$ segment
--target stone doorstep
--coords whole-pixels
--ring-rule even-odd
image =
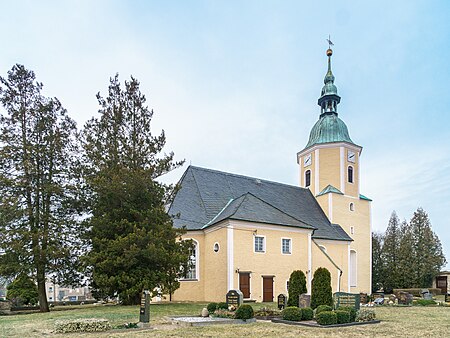
[[[352,326],[356,326],[370,324],[377,324],[381,322],[380,320],[376,320],[363,322],[355,322],[342,324],[322,325],[321,325],[314,321],[298,321],[300,322],[289,321],[281,319],[273,319],[272,322],[275,323],[280,323],[290,325],[296,325],[309,327],[324,328],[331,328]]]
[[[217,317],[205,317],[211,319],[206,321],[201,321],[191,322],[179,320],[181,318],[185,318],[190,316],[173,316],[169,318],[172,320],[172,325],[187,326],[204,326],[220,324],[247,324],[256,322],[256,318],[249,319],[245,321],[240,319],[219,318]],[[191,317],[194,318],[203,318],[201,317]],[[213,319],[210,318],[215,318]]]

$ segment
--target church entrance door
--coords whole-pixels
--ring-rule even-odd
[[[263,302],[273,302],[273,276],[263,276]]]
[[[250,273],[248,272],[240,272],[239,275],[239,288],[240,290],[243,294],[243,298],[245,299],[249,299],[250,297]]]

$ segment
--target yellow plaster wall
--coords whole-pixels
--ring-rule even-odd
[[[324,212],[328,218],[330,218],[329,211],[329,194],[326,194],[316,197],[316,199],[319,204]]]
[[[346,273],[348,270],[348,246],[347,242],[340,242],[327,240],[315,239],[314,240],[317,244],[326,247],[326,252],[337,266],[343,271],[340,281],[340,292],[348,292],[348,274]],[[326,256],[319,247],[313,243],[312,248],[312,276],[317,269],[317,268],[322,267],[326,268],[330,271],[331,277],[331,284],[333,292],[338,292],[338,281],[339,273],[337,269]]]
[[[358,152],[354,151],[355,153],[355,163],[351,162],[348,161],[348,153],[349,149],[347,148],[346,147],[344,152],[345,158],[344,162],[345,164],[344,168],[345,172],[345,194],[351,196],[355,197],[359,197],[358,187],[359,179],[360,179],[359,174],[359,156]],[[353,182],[355,183],[349,183],[348,180],[348,166],[352,166],[353,168]]]
[[[351,288],[351,292],[364,292],[371,293],[370,273],[371,241],[370,218],[370,202],[366,200],[358,199],[343,195],[333,194],[333,222],[341,225],[341,226],[354,241],[351,243],[350,248],[355,250],[357,254],[357,286]],[[354,211],[350,211],[350,203],[354,203]],[[352,235],[350,228],[354,226],[354,232]]]
[[[323,148],[319,149],[319,188],[317,193],[323,190],[326,186],[330,184],[336,188],[340,189],[340,147],[334,147],[332,148]]]
[[[267,275],[274,275],[274,302],[278,294],[282,293],[287,294],[286,281],[288,281],[292,271],[299,269],[306,273],[308,266],[308,237],[309,229],[300,233],[297,229],[287,227],[273,226],[261,226],[260,224],[241,221],[231,221],[234,228],[234,270],[239,269],[241,271],[251,271],[250,287],[251,299],[261,302],[263,298],[262,291],[262,276]],[[254,243],[253,230],[256,230],[257,235],[262,235],[266,236],[266,249],[265,253],[254,253]],[[281,237],[292,238],[292,255],[283,255],[281,252]],[[234,271],[234,288],[239,289],[239,275]],[[280,230],[272,230],[277,227]]]
[[[182,236],[182,239],[193,239],[197,241],[199,246],[199,275],[197,280],[180,280],[180,288],[175,291],[172,297],[172,301],[182,301],[186,300],[195,301],[204,301],[205,299],[204,288],[205,290],[205,268],[204,264],[205,256],[205,252],[204,248],[205,244],[205,235],[197,231],[193,232],[188,232]]]

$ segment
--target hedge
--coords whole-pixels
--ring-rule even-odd
[[[316,316],[320,313],[324,311],[331,311],[333,310],[331,306],[325,305],[321,305],[316,308],[315,313]]]
[[[212,302],[207,305],[207,309],[210,314],[213,314],[216,309],[217,311],[218,304],[214,302]]]
[[[348,311],[342,310],[337,310],[335,311],[337,319],[337,323],[340,324],[349,323],[350,321],[350,314]]]
[[[228,306],[226,302],[220,302],[218,303],[217,304],[217,309],[219,309],[228,310]]]
[[[254,312],[252,306],[251,306],[247,304],[243,304],[236,310],[235,317],[236,319],[240,319],[245,320],[250,319],[254,317]]]
[[[308,307],[307,307],[299,309],[301,310],[301,314],[302,320],[309,320],[313,319],[313,312],[312,308]]]
[[[55,328],[57,333],[85,332],[97,332],[106,331],[111,329],[111,325],[107,319],[89,318],[82,318],[80,319],[55,321]]]
[[[357,312],[355,308],[353,307],[345,307],[341,306],[337,308],[337,310],[341,310],[349,312],[350,318],[350,322],[355,322],[356,320],[356,314]]]
[[[335,312],[331,311],[323,311],[316,315],[316,320],[318,324],[323,325],[329,325],[336,324],[337,322],[337,316]]]
[[[302,320],[302,311],[297,307],[286,307],[282,312],[282,317],[284,320],[293,321],[298,321]]]

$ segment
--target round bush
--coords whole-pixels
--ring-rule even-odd
[[[288,300],[287,305],[290,306],[299,306],[299,297],[302,293],[306,293],[307,292],[306,283],[306,277],[304,273],[300,270],[296,270],[291,273],[289,280],[288,296]]]
[[[228,310],[228,306],[226,302],[220,302],[218,303],[217,304],[217,309],[219,309]]]
[[[337,316],[335,312],[331,311],[323,311],[316,315],[316,320],[318,324],[323,325],[329,325],[336,324],[337,322]]]
[[[317,317],[318,314],[324,311],[331,311],[333,310],[331,306],[325,305],[321,305],[317,307],[315,311],[315,316]]]
[[[302,320],[309,320],[313,319],[313,312],[312,308],[308,307],[304,308],[301,308]]]
[[[337,310],[335,311],[337,319],[337,323],[340,324],[349,323],[350,321],[350,314],[348,311],[342,310]]]
[[[240,319],[245,320],[250,319],[254,317],[254,313],[253,309],[250,305],[246,304],[242,304],[236,311],[235,316],[236,319]]]
[[[300,321],[302,318],[302,312],[299,308],[295,307],[286,307],[282,312],[282,317],[284,320],[293,321]]]
[[[210,314],[213,314],[217,309],[218,304],[214,302],[211,302],[213,303],[209,303],[207,306],[207,309]]]
[[[355,322],[356,320],[356,309],[353,307],[345,307],[341,306],[337,308],[337,310],[341,310],[349,312],[350,317],[349,322]]]
[[[321,305],[327,305],[332,306],[333,304],[331,282],[331,275],[329,271],[325,268],[320,267],[315,271],[313,281],[312,279],[311,294],[311,307],[314,309]]]

